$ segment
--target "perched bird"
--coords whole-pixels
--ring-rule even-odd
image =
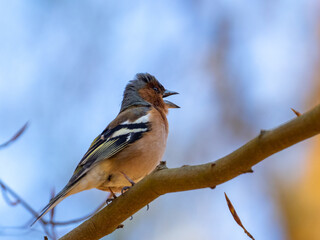
[[[165,89],[155,77],[147,73],[143,74],[136,74],[136,78],[128,83],[124,92],[120,111],[116,118],[109,124],[101,134],[96,137],[76,168],[71,178],[67,184],[49,203],[41,212],[33,224],[65,198],[73,194],[90,189],[95,188],[113,193],[119,192],[125,187],[130,185],[130,183],[137,182],[154,170],[161,160],[165,150],[168,133],[168,122],[166,116],[168,112],[168,108],[180,108],[173,103],[163,99],[163,98],[179,93],[171,91]]]

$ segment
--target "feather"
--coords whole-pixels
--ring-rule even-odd
[[[117,126],[112,129],[107,129],[95,139],[82,159],[75,170],[73,175],[67,184],[62,191],[57,194],[54,198],[52,198],[47,206],[43,208],[39,215],[36,219],[31,226],[35,223],[65,198],[67,195],[77,184],[86,174],[89,171],[99,162],[105,159],[112,157],[119,152],[125,148],[130,144],[138,140],[142,137],[144,133],[151,130],[151,126],[146,115],[137,119],[133,122],[127,121]]]

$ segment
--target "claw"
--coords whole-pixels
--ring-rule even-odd
[[[123,193],[131,188],[130,186],[126,186],[121,189],[121,194],[123,194]]]
[[[109,198],[106,200],[106,204],[108,204],[112,202],[113,202],[114,198]]]

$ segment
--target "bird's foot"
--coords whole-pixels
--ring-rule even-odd
[[[114,202],[112,201],[116,199],[114,198],[109,198],[106,200],[106,204],[108,204],[112,202]]]
[[[111,188],[109,188],[110,193],[111,193],[107,200],[106,199],[106,204],[109,204],[110,203],[117,198],[117,197],[114,192],[113,192]]]
[[[121,189],[121,194],[122,194],[131,188],[131,186],[126,186]]]
[[[124,172],[121,172],[122,175],[123,173],[123,175],[128,181],[131,185],[132,186],[126,186],[122,188],[121,193],[122,194],[126,191],[130,189],[131,187],[135,185],[135,182],[128,177]]]

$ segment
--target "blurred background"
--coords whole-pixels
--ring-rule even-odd
[[[98,0],[72,1],[0,1],[0,144],[8,139],[27,121],[31,122],[28,129],[14,144],[0,151],[0,178],[36,210],[40,210],[48,203],[52,189],[59,191],[66,184],[77,164],[93,140],[118,113],[125,85],[139,72],[148,72],[156,76],[165,87],[181,94],[169,99],[182,107],[169,112],[170,131],[165,158],[168,167],[178,167],[185,164],[201,164],[223,157],[257,135],[261,129],[271,129],[295,117],[290,108],[305,112],[320,102],[319,36],[320,31],[319,2],[315,0],[265,0],[233,1],[211,0],[163,1],[127,1],[119,2]],[[165,195],[151,203],[149,212],[144,208],[124,223],[125,227],[116,231],[104,239],[192,240],[197,239],[248,239],[229,212],[223,193],[227,193],[248,231],[258,240],[281,239],[320,239],[320,223],[320,138],[317,136],[273,156],[254,167],[254,174],[245,174],[214,189],[206,189]],[[39,223],[31,229],[22,227],[33,217],[22,206],[10,207],[0,195],[0,239],[43,239],[44,233]],[[91,190],[73,196],[60,203],[55,212],[55,221],[70,220],[90,213],[107,198],[107,194],[97,190]],[[57,235],[62,236],[79,224],[57,227]]]

